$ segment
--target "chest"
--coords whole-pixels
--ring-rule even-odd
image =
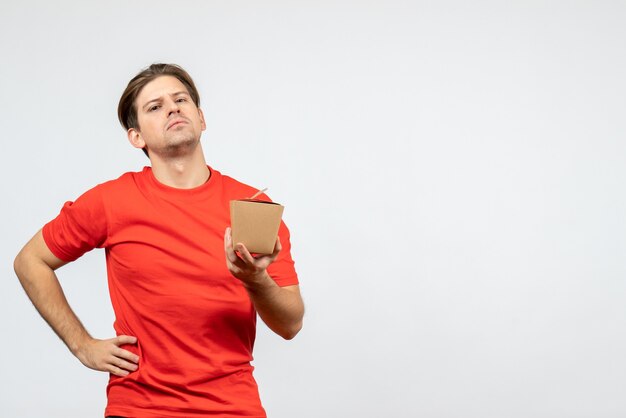
[[[197,292],[209,286],[225,287],[236,284],[226,267],[223,236],[224,232],[230,221],[228,206],[219,202],[205,202],[193,204],[178,202],[161,201],[156,203],[148,201],[141,207],[112,211],[109,235],[106,248],[108,269],[120,282],[129,285],[134,282],[142,286],[150,286],[154,291],[184,293]]]

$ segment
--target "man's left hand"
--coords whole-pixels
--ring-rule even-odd
[[[227,266],[232,275],[239,279],[247,286],[252,286],[262,281],[265,277],[267,267],[275,260],[282,248],[279,238],[277,238],[273,253],[268,255],[259,255],[255,257],[251,255],[247,248],[241,243],[236,243],[233,247],[231,229],[230,227],[225,230],[224,244]]]

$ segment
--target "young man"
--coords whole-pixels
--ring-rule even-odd
[[[265,418],[251,364],[257,313],[272,330],[286,339],[292,339],[301,328],[304,308],[290,251],[289,232],[282,222],[273,254],[253,257],[242,243],[232,243],[230,234],[229,200],[250,197],[256,190],[222,174],[206,165],[199,137],[206,127],[194,82],[182,68],[169,64],[153,64],[130,81],[120,100],[118,115],[132,145],[143,150],[149,157],[151,166],[94,187],[73,202],[67,202],[57,217],[46,225],[26,244],[15,259],[15,270],[26,292],[38,311],[78,359],[87,367],[110,373],[105,416],[142,417],[244,416]],[[115,314],[115,338],[101,340],[91,337],[68,305],[55,273],[56,269],[96,247],[105,249],[110,295]]]

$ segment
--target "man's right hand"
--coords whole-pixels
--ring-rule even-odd
[[[138,338],[131,336],[121,335],[115,338],[105,340],[101,340],[92,338],[83,344],[76,352],[76,356],[85,366],[95,370],[104,371],[120,377],[126,376],[130,373],[138,369],[139,356],[129,351],[120,348],[121,345],[130,344],[136,344]]]
[[[136,337],[123,335],[107,340],[94,339],[89,335],[80,321],[71,309],[60,286],[55,270],[67,263],[55,256],[47,246],[40,229],[35,235],[24,247],[17,256],[14,262],[14,268],[17,275],[28,296],[41,315],[68,347],[83,364],[91,369],[109,372],[117,376],[125,376],[138,369],[139,357],[133,353],[119,347],[125,344],[136,344]]]

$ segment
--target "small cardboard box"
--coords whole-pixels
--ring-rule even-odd
[[[243,199],[239,200],[230,200],[230,207],[232,238],[233,246],[238,243],[243,243],[251,253],[264,254],[271,254],[274,249],[276,241],[284,207],[278,203],[263,201],[252,199]]]

